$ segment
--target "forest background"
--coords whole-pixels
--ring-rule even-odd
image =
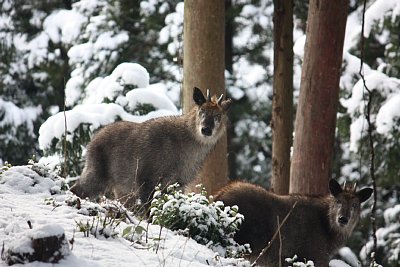
[[[35,157],[53,164],[54,168],[60,167],[64,155],[63,132],[41,126],[53,115],[52,126],[63,126],[62,109],[73,111],[76,106],[115,103],[124,107],[125,112],[140,116],[159,110],[168,110],[162,114],[176,114],[181,107],[180,98],[183,75],[183,1],[144,1],[103,0],[93,1],[16,1],[4,0],[0,8],[0,143],[0,166],[7,162],[16,165],[26,164],[29,158]],[[269,188],[272,168],[272,131],[271,127],[273,86],[273,0],[233,0],[225,2],[225,80],[228,96],[236,100],[231,113],[228,141],[229,175],[231,179],[242,178]],[[397,1],[377,0],[368,2],[365,17],[364,71],[368,87],[374,94],[371,112],[374,131],[377,183],[379,188],[378,223],[382,229],[390,229],[381,236],[379,257],[390,266],[399,266],[399,238],[389,234],[399,230],[400,211],[394,216],[385,216],[385,211],[399,202],[400,180],[399,176],[400,138],[399,120],[400,112],[400,5]],[[362,1],[350,1],[345,40],[340,85],[340,97],[335,137],[333,178],[358,182],[359,186],[370,185],[368,136],[364,113],[367,98],[359,75],[362,10]],[[75,112],[77,125],[68,124],[68,176],[78,176],[83,166],[82,152],[95,130],[107,123],[90,119],[85,121]],[[301,70],[303,60],[308,4],[298,0],[294,6],[294,47],[294,105],[298,102]],[[123,105],[117,94],[124,94],[136,88],[144,88],[149,86],[167,97],[159,101],[142,101],[132,106]],[[110,80],[125,70],[137,71],[146,77],[117,86]],[[352,248],[357,252],[369,239],[369,224],[365,222],[360,232],[354,236]],[[101,95],[92,92],[94,88],[114,88]],[[119,65],[126,62],[137,63],[141,65]],[[178,109],[170,105],[171,100]],[[97,110],[87,114],[98,114]],[[114,113],[114,121],[119,117]]]

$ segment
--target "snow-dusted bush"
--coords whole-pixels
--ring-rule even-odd
[[[85,147],[91,139],[94,132],[103,126],[119,120],[123,120],[137,122],[141,122],[155,117],[178,114],[177,109],[170,99],[166,96],[166,90],[164,86],[160,84],[149,85],[149,74],[143,67],[135,63],[120,63],[110,75],[103,78],[99,77],[91,81],[84,91],[85,98],[82,99],[82,103],[65,112],[60,112],[48,118],[39,129],[39,145],[46,155],[56,155],[63,156],[64,146],[67,151],[67,157],[68,173],[71,175],[79,175],[83,167],[83,158]],[[72,90],[66,95],[67,99],[75,99],[74,94],[79,93]],[[66,138],[64,144],[65,132]]]
[[[65,179],[62,178],[42,164],[30,161],[29,165],[23,166],[5,166],[0,173],[0,184],[7,185],[21,191],[25,193],[31,194],[39,192],[46,192],[48,191],[51,195],[58,194],[65,192],[68,188]]]
[[[223,256],[236,257],[241,257],[250,252],[249,245],[239,245],[233,240],[233,236],[239,228],[244,218],[238,211],[238,206],[229,207],[225,207],[221,201],[214,202],[208,197],[203,187],[200,194],[195,193],[183,194],[178,184],[168,186],[165,193],[162,191],[160,186],[157,187],[152,201],[150,214],[153,223],[166,227],[172,230],[178,230],[188,235],[201,244],[206,245],[219,253]]]
[[[291,258],[286,258],[285,260],[289,265],[287,266],[294,267],[313,267],[315,266],[313,261],[308,260],[304,259],[299,259],[297,255],[295,255]],[[304,261],[301,261],[302,260]]]
[[[385,225],[377,230],[377,239],[378,251],[376,251],[376,258],[380,260],[383,266],[388,267],[400,267],[400,204],[398,204],[385,210],[383,216],[384,214]],[[373,247],[373,241],[371,238],[363,247],[360,253],[360,257],[364,263],[367,263],[369,259],[367,256],[371,254]]]
[[[366,85],[368,89],[372,92],[371,115],[371,121],[374,128],[374,133],[375,149],[377,174],[384,178],[379,180],[379,185],[385,186],[393,184],[398,178],[398,170],[397,163],[400,152],[400,147],[397,141],[400,136],[400,128],[398,123],[400,120],[400,94],[399,90],[400,86],[400,79],[388,76],[378,71],[374,70],[366,69],[365,73]],[[346,147],[352,155],[359,158],[361,154],[366,159],[365,163],[368,164],[369,153],[370,149],[367,138],[367,132],[368,126],[365,117],[366,107],[368,100],[368,96],[363,87],[363,82],[361,79],[352,87],[350,98],[341,98],[341,103],[347,110],[345,117],[350,120],[349,131],[349,142]],[[342,173],[346,176],[352,176],[348,173]],[[364,169],[368,172],[368,167]]]

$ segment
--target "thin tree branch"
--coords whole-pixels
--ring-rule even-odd
[[[279,267],[282,267],[282,261],[281,263],[282,257],[282,240],[280,228],[278,228],[279,242]],[[277,216],[277,222],[279,226],[279,216]]]
[[[278,228],[274,234],[272,238],[263,249],[256,259],[255,260],[251,265],[251,267],[254,267],[261,256],[263,256],[268,250],[271,246],[274,241],[278,235],[279,234],[280,236],[280,231],[282,226],[286,223],[286,221],[289,217],[296,206],[297,205],[297,201],[296,201],[291,208],[285,217],[282,221],[282,223],[278,224]]]
[[[365,116],[367,121],[368,129],[368,135],[370,151],[370,173],[372,181],[374,194],[373,201],[371,216],[370,216],[372,224],[373,250],[371,253],[371,266],[375,266],[376,261],[375,256],[377,249],[377,240],[376,231],[377,231],[376,218],[377,191],[375,172],[375,166],[374,162],[375,160],[375,155],[373,133],[373,126],[371,120],[371,107],[373,96],[372,91],[367,87],[364,72],[363,66],[364,62],[364,28],[365,24],[366,0],[364,0],[363,5],[362,23],[361,38],[361,60],[359,73],[363,82],[363,88],[367,91],[368,95],[368,101],[366,107],[366,111]]]
[[[68,174],[67,167],[67,126],[66,109],[66,97],[65,88],[64,90],[64,103],[63,107],[64,123],[64,138],[63,142],[64,152],[64,159],[63,176],[64,178],[67,177],[67,172]],[[64,84],[65,86],[65,82],[64,80]]]

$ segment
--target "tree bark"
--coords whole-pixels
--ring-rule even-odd
[[[274,0],[274,74],[273,87],[272,124],[273,135],[272,152],[272,175],[271,186],[274,192],[278,194],[285,195],[289,193],[290,173],[290,149],[292,144],[293,126],[293,32],[293,0]]]
[[[225,83],[224,79],[225,63],[224,49],[225,43],[225,18],[225,1],[203,0],[189,0],[185,1],[184,12],[184,60],[183,103],[183,110],[186,114],[193,105],[192,95],[194,86],[201,88],[205,94],[206,89],[210,89],[210,93],[219,95],[225,92]],[[227,183],[227,139],[225,134],[214,149],[207,158],[200,174],[201,182],[205,187],[209,194],[213,194],[220,188]]]
[[[328,192],[328,181],[331,177],[332,161],[337,109],[339,93],[339,83],[341,68],[344,38],[349,0],[310,0],[306,37],[305,52],[303,64],[298,108],[296,116],[294,146],[291,168],[290,193],[323,194]]]

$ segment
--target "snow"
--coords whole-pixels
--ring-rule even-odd
[[[86,21],[86,18],[81,14],[73,10],[59,10],[51,14],[44,20],[43,25],[44,30],[50,38],[52,42],[57,43],[61,43],[72,44],[78,37],[81,33],[81,29],[83,25]]]
[[[27,127],[32,136],[33,134],[33,123],[37,118],[42,111],[40,106],[36,107],[28,106],[29,107],[20,108],[12,102],[6,101],[0,97],[0,112],[1,116],[0,124],[0,128],[7,126],[11,126],[15,131],[20,125],[26,124]]]
[[[117,118],[121,118],[123,120],[135,122],[142,122],[156,117],[165,116],[176,115],[176,112],[170,110],[162,109],[154,111],[142,116],[137,115],[133,115],[125,111],[121,106],[114,103],[103,103],[99,104],[93,104],[77,105],[71,110],[65,112],[65,117],[67,121],[66,125],[67,125],[68,132],[74,132],[81,124],[90,124],[92,132],[100,127],[114,122]],[[60,112],[48,118],[41,126],[39,130],[39,146],[42,150],[49,148],[52,142],[53,138],[61,139],[65,131],[64,120],[64,113]]]
[[[146,104],[151,104],[157,109],[161,109],[167,110],[172,112],[172,114],[177,114],[178,112],[176,106],[172,103],[173,102],[164,96],[166,95],[162,95],[158,93],[150,91],[150,90],[142,88],[138,88],[127,93],[126,96],[127,104],[132,111],[139,104],[148,103]],[[118,98],[117,101],[118,103]]]
[[[396,118],[400,118],[400,94],[397,94],[391,98],[380,108],[376,117],[376,127],[377,125],[376,131],[380,134],[388,135],[390,132],[394,127],[396,122]]]
[[[367,88],[371,91],[375,90],[380,95],[388,100],[380,107],[376,117],[377,132],[381,134],[388,134],[393,128],[395,126],[396,120],[400,115],[400,97],[399,93],[400,85],[400,79],[389,77],[383,73],[375,70],[369,70],[365,75],[366,84]],[[351,91],[351,97],[346,99],[342,98],[340,100],[341,104],[346,108],[348,113],[354,118],[350,126],[350,150],[356,152],[358,148],[358,142],[367,126],[364,116],[364,111],[367,98],[367,92],[365,91],[363,81],[360,79],[353,87]]]
[[[399,13],[400,9],[400,4],[398,0],[376,0],[367,10],[365,14],[365,22],[364,35],[367,39],[369,37],[371,30],[375,23],[378,21],[383,24],[383,19],[385,15],[387,15],[388,11],[390,10],[394,10],[392,17],[392,21],[394,21],[395,17],[400,14]]]
[[[379,93],[387,96],[400,88],[400,80],[394,78],[390,78],[383,73],[373,70],[367,73],[369,74],[365,74],[365,79],[367,88],[372,91],[373,89],[378,90]],[[363,98],[366,93],[364,89],[363,81],[360,79],[354,86],[352,90],[352,96],[348,99],[341,99],[341,104],[346,107],[350,115],[356,111],[363,112],[363,107],[364,103],[362,103]]]
[[[122,93],[124,86],[130,85],[136,88],[144,88],[149,86],[149,75],[146,69],[136,63],[120,63],[113,71],[110,75],[103,78],[99,77],[92,80],[84,90],[86,95],[82,103],[87,104],[102,103],[105,99],[112,100]],[[77,101],[81,95],[79,88],[83,83],[80,73],[71,78],[66,85],[67,104],[71,105]]]
[[[396,218],[399,223],[400,213],[400,204],[396,204],[396,205],[392,207],[385,210],[384,213],[384,218],[386,223],[389,224],[391,222],[396,222]]]
[[[339,249],[338,253],[342,258],[343,259],[351,265],[349,266],[358,266],[358,259],[356,255],[355,255],[349,247],[344,247],[340,249]],[[330,266],[332,264],[332,260],[331,262]],[[336,264],[335,266],[337,266]],[[347,266],[346,264],[345,266]]]
[[[109,31],[110,32],[105,32],[100,34],[94,44],[94,48],[97,50],[105,49],[110,50],[114,50],[118,48],[118,46],[119,46],[129,40],[129,36],[126,32],[122,32],[115,35],[114,34],[113,32]]]
[[[39,130],[39,147],[44,150],[50,147],[54,138],[60,140],[65,132],[65,119],[68,132],[73,133],[80,125],[89,124],[92,132],[100,127],[111,123],[119,119],[135,122],[139,123],[157,117],[164,116],[179,115],[178,110],[172,101],[166,96],[167,91],[166,87],[161,84],[157,84],[149,85],[149,74],[145,68],[136,63],[121,63],[114,69],[110,75],[103,78],[99,77],[92,80],[85,89],[85,97],[80,104],[65,112],[60,112],[48,118],[41,126]],[[66,86],[67,102],[70,104],[75,103],[81,96],[81,92],[77,89],[82,83],[80,74],[69,80]],[[144,115],[135,114],[135,109],[141,104],[150,104],[156,109]],[[124,89],[129,86],[130,90],[124,94]],[[67,138],[71,139],[70,134]]]
[[[112,71],[111,77],[116,81],[120,79],[123,84],[129,84],[134,85],[140,88],[148,87],[149,83],[149,74],[145,68],[140,65],[136,63],[121,63],[121,64],[117,66],[113,72]]]
[[[304,57],[304,49],[306,38],[306,36],[304,35],[300,37],[294,42],[293,50],[294,54],[302,58]]]
[[[67,256],[57,264],[34,262],[23,265],[26,266],[36,267],[59,266],[78,266],[83,267],[96,266],[196,266],[200,267],[213,266],[250,266],[249,262],[242,259],[224,258],[205,246],[199,244],[192,239],[156,225],[150,224],[135,217],[131,217],[131,222],[123,220],[111,230],[116,236],[107,238],[101,234],[96,237],[92,234],[88,236],[79,231],[78,224],[90,223],[104,215],[105,206],[120,205],[109,200],[100,205],[86,200],[81,201],[82,208],[78,209],[72,204],[76,197],[69,191],[60,190],[66,181],[54,174],[49,174],[45,165],[36,163],[32,165],[11,167],[0,175],[0,238],[4,243],[5,251],[11,248],[24,252],[32,251],[29,238],[39,238],[54,235],[58,236],[65,234],[67,240],[74,240],[68,251],[63,254]],[[136,231],[131,238],[123,232],[130,227],[140,227],[145,232],[138,235]],[[349,267],[345,263],[339,260],[331,260],[329,267]],[[87,215],[89,210],[99,210],[98,215],[94,216]],[[185,207],[197,212],[206,207],[198,205],[195,209],[191,207]],[[343,248],[340,253],[352,257],[351,252]],[[0,266],[6,266],[4,262],[0,260]],[[27,225],[29,220],[32,229]],[[312,266],[310,261],[307,266]]]
[[[144,229],[148,228],[147,237],[143,236],[139,243],[130,241],[122,236],[122,230],[133,225],[123,221],[114,229],[119,234],[115,238],[100,236],[96,238],[92,235],[85,237],[83,233],[78,231],[77,223],[91,221],[97,218],[81,214],[77,208],[70,206],[65,202],[74,197],[70,191],[53,193],[52,188],[58,185],[61,178],[50,179],[41,176],[32,170],[32,166],[20,166],[12,168],[0,175],[0,228],[0,240],[4,241],[5,251],[12,246],[16,245],[29,250],[29,238],[55,234],[65,233],[67,240],[74,240],[70,253],[66,258],[57,264],[51,264],[35,262],[26,264],[24,266],[40,267],[49,266],[78,266],[82,267],[93,266],[196,266],[249,266],[249,262],[243,260],[219,257],[216,253],[191,239],[170,231],[134,218],[134,223],[142,225]],[[47,182],[40,185],[29,183],[14,187],[22,177],[25,181],[33,178],[39,181],[44,178]],[[99,207],[99,205],[86,201],[82,201],[82,207]],[[0,261],[0,266],[6,266],[4,261]],[[31,230],[27,223],[28,219],[32,225]]]
[[[234,63],[235,75],[237,79],[235,86],[242,88],[248,88],[245,92],[248,97],[249,97],[250,101],[259,102],[269,102],[268,96],[272,94],[272,89],[270,85],[264,84],[261,86],[256,86],[263,80],[267,74],[265,68],[260,65],[252,64],[243,58],[241,58],[236,62]]]
[[[184,7],[184,4],[185,3],[181,2],[176,5],[175,12],[168,14],[165,18],[165,27],[163,27],[159,33],[158,43],[163,44],[168,44],[168,48],[167,46],[168,51],[171,55],[175,55],[179,54],[179,50],[183,45],[183,41],[182,37],[183,29]]]
[[[394,22],[396,17],[400,14],[400,2],[397,0],[376,0],[368,7],[365,14],[364,37],[368,38],[371,33],[372,29],[377,22],[381,29],[382,27],[383,21],[386,16],[391,16],[391,21]],[[354,48],[359,40],[361,31],[361,25],[362,19],[360,14],[361,12],[362,6],[361,4],[356,12],[351,13],[348,17],[347,21],[345,38],[344,47],[344,51]],[[385,39],[381,39],[382,44],[386,43]]]
[[[351,266],[342,261],[338,260],[331,260],[329,263],[329,267],[351,267]],[[357,266],[356,264],[355,266]]]

